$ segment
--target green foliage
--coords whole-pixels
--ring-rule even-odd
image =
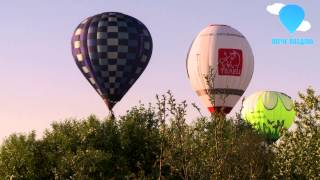
[[[239,118],[238,121],[231,119],[228,120],[220,114],[213,114],[213,116],[208,118],[204,117],[197,119],[193,124],[188,125],[185,118],[186,112],[185,110],[187,106],[185,102],[178,104],[169,91],[168,97],[164,97],[157,102],[162,106],[158,109],[162,109],[161,117],[165,117],[165,121],[169,122],[165,127],[162,133],[165,138],[163,149],[163,165],[169,168],[169,172],[162,172],[164,178],[167,179],[174,177],[176,179],[239,179],[262,178],[268,175],[263,171],[269,166],[267,158],[270,156],[263,146],[264,139],[260,136],[249,126],[245,124]],[[161,107],[167,107],[168,114],[165,109]]]
[[[13,134],[4,141],[0,148],[0,179],[154,179],[289,179],[319,179],[320,165],[320,141],[319,130],[320,99],[312,89],[308,89],[306,94],[300,93],[301,101],[296,102],[296,111],[299,119],[297,131],[291,132],[283,132],[283,136],[279,142],[272,144],[237,116],[236,118],[227,119],[221,114],[214,114],[210,117],[201,117],[192,122],[187,122],[186,115],[187,105],[185,101],[180,103],[176,101],[170,92],[166,95],[156,97],[158,101],[155,107],[141,105],[134,107],[124,115],[117,119],[113,118],[100,120],[94,116],[81,120],[71,119],[60,122],[54,122],[41,139],[35,139],[35,132],[26,135],[20,134]]]
[[[121,155],[116,154],[121,148],[119,132],[116,122],[109,120],[99,121],[96,117],[92,116],[83,121],[69,120],[62,123],[53,123],[51,131],[47,130],[43,138],[44,148],[46,151],[45,156],[47,160],[49,169],[47,176],[52,176],[58,179],[62,179],[82,177],[84,178],[89,177],[95,178],[104,177],[108,177],[107,175],[115,176],[118,167],[122,166]]]
[[[27,179],[36,179],[38,176],[37,171],[41,166],[41,157],[38,156],[39,144],[35,139],[35,132],[33,132],[28,135],[14,134],[8,137],[3,143],[0,150],[0,177],[8,179],[8,178]]]
[[[284,133],[284,135],[274,147],[275,157],[273,161],[273,165],[274,179],[284,178],[291,179],[320,179],[320,118],[320,95],[315,95],[315,91],[311,88],[308,88],[306,94],[298,93],[301,100],[295,103],[296,111],[298,120],[296,121],[297,127],[295,131],[289,132]]]
[[[140,107],[136,107],[132,108],[132,110],[128,112],[126,116],[122,116],[119,121],[119,127],[121,134],[122,156],[126,161],[126,165],[130,173],[130,177],[148,176],[155,176],[157,173],[156,163],[160,149],[160,139],[158,121],[156,117],[154,112],[151,107],[147,108],[141,105]]]

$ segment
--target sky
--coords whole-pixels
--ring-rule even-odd
[[[0,141],[13,133],[26,133],[35,129],[39,138],[43,132],[54,121],[62,121],[67,118],[84,118],[92,114],[102,118],[106,117],[109,113],[104,103],[80,72],[73,59],[71,52],[71,36],[77,25],[85,18],[99,13],[112,11],[121,12],[135,17],[144,23],[152,35],[154,47],[151,59],[144,72],[125,96],[114,108],[116,116],[122,115],[133,106],[141,102],[145,104],[150,102],[154,103],[156,94],[164,94],[170,89],[178,101],[186,100],[190,104],[194,102],[200,107],[203,113],[208,115],[206,108],[202,105],[196,94],[192,89],[186,74],[185,63],[188,49],[192,41],[201,30],[210,24],[224,24],[232,26],[241,32],[248,40],[252,48],[255,60],[254,72],[251,82],[243,96],[247,96],[259,90],[271,90],[284,92],[296,100],[298,91],[302,91],[311,85],[319,94],[320,86],[319,82],[320,72],[319,51],[320,33],[320,1],[316,0],[300,1],[254,1],[248,0],[236,1],[226,0],[222,1],[212,0],[191,1],[181,0],[163,0],[159,1],[141,0],[71,0],[67,1],[31,0],[25,1],[12,0],[2,2],[0,8],[0,113]],[[295,3],[303,7],[305,14],[305,19],[311,23],[311,29],[306,32],[298,32],[294,33],[294,38],[312,38],[315,44],[306,46],[272,45],[271,38],[290,38],[290,34],[281,24],[278,17],[266,11],[266,6],[276,2],[280,2],[286,4]],[[199,114],[190,105],[188,109],[188,121],[192,122]],[[231,116],[240,110],[241,98],[232,112]]]

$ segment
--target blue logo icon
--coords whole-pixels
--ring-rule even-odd
[[[300,25],[304,19],[305,13],[304,15],[304,11],[300,6],[296,5],[290,4],[288,5],[287,5],[282,8],[281,9],[279,13],[279,18],[281,22],[289,32],[293,34],[297,29]]]
[[[316,42],[311,38],[306,38],[300,37],[298,38],[293,36],[296,31],[305,32],[311,29],[311,24],[308,20],[304,19],[305,17],[305,13],[303,8],[298,5],[294,4],[286,4],[288,5],[278,2],[277,2],[267,6],[266,9],[270,14],[278,16],[281,23],[290,34],[291,36],[290,38],[286,37],[280,38],[272,38],[272,44],[275,45],[288,45],[292,46],[301,45],[312,45]]]

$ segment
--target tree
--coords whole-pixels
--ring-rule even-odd
[[[161,172],[163,178],[188,179],[239,179],[243,178],[248,179],[268,178],[267,170],[269,166],[270,158],[269,151],[266,151],[263,145],[265,140],[262,136],[256,133],[251,127],[247,125],[240,119],[227,119],[221,114],[214,114],[210,117],[203,117],[199,118],[191,125],[187,124],[185,120],[187,103],[183,101],[179,104],[169,91],[167,96],[158,97],[158,103],[159,115],[166,123],[161,131],[163,139],[163,150],[161,155],[162,166],[167,167],[165,171]]]
[[[179,103],[169,91],[167,95],[157,96],[157,107],[140,105],[132,108],[124,115],[118,118],[109,118],[101,120],[93,116],[81,120],[71,119],[52,123],[51,128],[45,131],[44,136],[40,139],[35,139],[35,131],[26,135],[20,134],[13,134],[4,141],[0,148],[0,178],[5,179],[139,179],[273,179],[317,179],[320,171],[320,139],[319,134],[320,96],[316,95],[313,89],[309,88],[306,94],[299,93],[300,101],[296,102],[296,109],[299,120],[297,129],[292,132],[283,132],[283,136],[279,142],[270,146],[266,139],[238,116],[234,118],[227,118],[218,113],[207,117],[201,116],[191,123],[187,123],[186,114],[187,103],[183,101]]]
[[[157,167],[158,167],[157,161],[160,150],[159,122],[152,107],[145,108],[143,104],[138,107],[134,107],[124,116],[120,117],[119,123],[119,127],[121,140],[122,151],[117,152],[120,153],[125,161],[125,164],[130,173],[126,176],[132,178],[145,177],[143,178],[152,177],[157,177],[159,172]]]
[[[35,136],[35,132],[31,132],[31,133],[27,135],[19,134],[14,134],[8,137],[3,143],[0,150],[0,176],[7,179],[11,178],[18,179],[37,179],[41,178],[41,171],[37,171],[41,166],[42,158],[39,154],[40,143],[36,141]]]
[[[297,114],[297,122],[296,120],[297,128],[290,132],[285,132],[283,136],[278,143],[273,146],[275,157],[272,162],[273,166],[273,178],[276,179],[282,178],[293,179],[320,179],[320,132],[320,96],[315,94],[315,92],[312,88],[308,88],[306,93],[299,93],[300,100],[295,103],[295,107]]]
[[[123,165],[124,162],[119,152],[121,152],[120,136],[118,126],[115,121],[108,119],[101,121],[94,116],[91,116],[83,121],[67,120],[61,123],[52,123],[52,130],[47,130],[42,140],[43,144],[43,148],[47,162],[48,172],[47,176],[59,179],[78,178],[80,179],[110,177],[116,177],[122,174],[125,169]]]

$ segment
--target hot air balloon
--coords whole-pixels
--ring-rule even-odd
[[[85,77],[105,102],[111,112],[114,105],[122,99],[122,98],[143,72],[147,65],[151,57],[153,44],[151,36],[148,30],[144,24],[135,18],[118,12],[105,12],[88,18],[81,22],[75,30],[72,37],[71,43],[73,56],[78,67]]]
[[[279,129],[284,128],[289,129],[293,122],[295,117],[295,113],[294,106],[293,102],[289,96],[285,94],[280,92],[270,91],[261,91],[255,93],[244,99],[241,111],[241,117],[247,122],[251,124],[254,128],[263,133],[268,137],[275,140],[279,138]]]
[[[200,32],[194,40],[189,50],[186,63],[187,73],[193,89],[210,112],[221,112],[225,114],[229,113],[245,91],[253,75],[254,64],[254,60],[251,48],[246,38],[237,30],[227,25],[209,25]],[[210,73],[213,68],[214,73],[214,77],[208,81],[206,77],[210,76]],[[212,97],[213,101],[209,98]]]

